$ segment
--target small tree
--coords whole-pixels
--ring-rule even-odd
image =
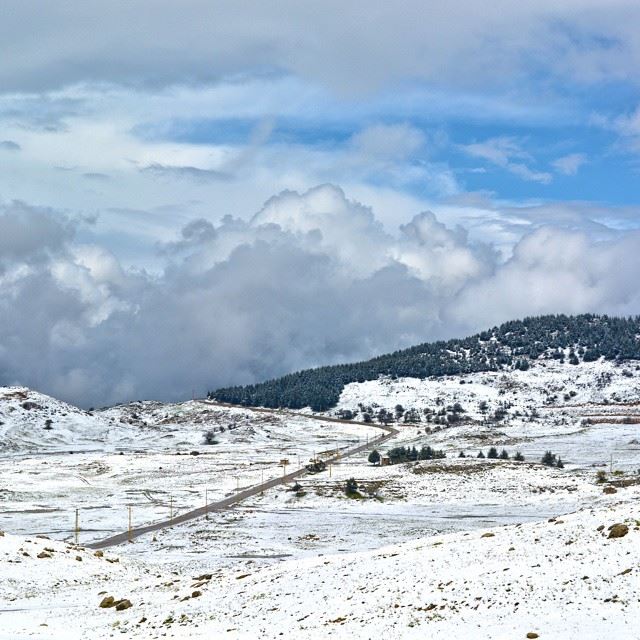
[[[509,459],[509,455],[506,449],[503,449],[501,453],[500,454],[500,459],[504,460],[508,460]]]
[[[481,458],[483,459],[485,458],[485,454],[480,450],[477,456],[477,458]]]
[[[52,430],[53,427],[52,426],[53,423],[52,419],[47,419],[45,422],[44,430]]]
[[[546,465],[547,466],[554,466],[556,463],[556,456],[550,451],[546,451],[541,460],[542,464]]]
[[[368,458],[368,462],[375,465],[379,464],[381,457],[379,453],[375,448],[369,455]]]
[[[561,458],[559,457],[558,456],[556,463],[556,467],[561,469],[564,468],[564,463],[563,463]]]
[[[213,430],[208,430],[204,435],[204,440],[205,444],[209,445],[213,445],[218,444],[218,442],[215,437],[215,434]]]
[[[607,475],[605,471],[603,470],[599,470],[596,474],[596,480],[598,483],[602,483],[606,481],[607,479]]]
[[[465,458],[466,456],[464,451],[460,451],[459,455],[457,456],[460,458]]]
[[[487,457],[487,458],[491,459],[495,459],[499,458],[497,449],[495,447],[491,447],[488,452]]]
[[[353,496],[358,495],[358,484],[354,478],[349,478],[345,484],[345,494],[348,496]]]
[[[521,462],[522,462],[526,459],[525,458],[522,453],[518,451],[515,455],[514,458],[514,460]]]

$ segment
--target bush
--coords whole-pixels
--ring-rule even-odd
[[[556,455],[551,452],[552,451],[546,451],[541,460],[542,464],[546,465],[547,466],[554,466],[557,464]]]
[[[218,444],[218,442],[215,436],[215,434],[213,430],[208,430],[204,435],[204,443],[208,445],[214,445]]]
[[[380,456],[379,452],[375,449],[369,454],[368,458],[368,462],[375,465],[375,464],[379,464],[381,456]]]
[[[358,488],[358,484],[354,478],[349,478],[345,484],[345,494],[348,496],[354,496],[359,495]]]
[[[508,460],[509,459],[509,455],[506,449],[503,449],[500,455],[500,459],[504,460]]]
[[[599,470],[596,474],[596,480],[598,483],[602,483],[606,481],[607,479],[607,475],[605,471],[603,470]]]
[[[556,463],[556,467],[561,469],[564,468],[564,463],[563,463],[561,458],[559,457],[558,456]]]
[[[515,455],[514,458],[515,461],[523,462],[525,459],[525,458],[522,453],[518,451]]]
[[[495,459],[499,458],[497,449],[495,447],[491,447],[488,452],[487,457],[487,458],[491,459]]]

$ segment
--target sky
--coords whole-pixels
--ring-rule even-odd
[[[467,335],[507,320],[545,313],[640,314],[640,5],[634,0],[544,0],[322,1],[231,2],[216,0],[58,1],[3,0],[0,42],[0,384],[23,384],[86,407],[144,398],[179,400],[225,385],[250,383],[306,367],[357,360],[426,341]]]

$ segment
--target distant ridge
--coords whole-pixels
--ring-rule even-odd
[[[432,376],[454,375],[511,368],[527,369],[538,359],[557,359],[576,366],[581,361],[594,361],[602,357],[612,360],[640,359],[640,317],[619,318],[602,315],[585,314],[576,316],[548,315],[507,322],[501,325],[467,338],[426,343],[361,362],[308,369],[257,384],[222,388],[210,393],[210,397],[219,401],[249,406],[298,409],[308,407],[315,411],[324,411],[336,405],[345,384],[376,379],[381,376],[426,378]]]

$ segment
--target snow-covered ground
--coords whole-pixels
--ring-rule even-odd
[[[104,638],[122,636],[129,638],[208,638],[222,636],[230,638],[373,638],[524,638],[533,632],[541,638],[579,638],[585,640],[608,638],[637,638],[637,609],[640,596],[640,567],[637,550],[640,539],[637,508],[629,501],[595,509],[587,509],[548,521],[429,537],[367,551],[305,558],[255,570],[247,566],[209,572],[192,563],[181,571],[162,570],[140,561],[108,553],[102,559],[63,543],[10,536],[0,537],[0,593],[3,602],[0,638]],[[132,606],[122,611],[98,607],[102,599],[128,600]],[[609,538],[611,525],[625,533],[624,537]]]
[[[73,546],[75,510],[79,510],[81,545],[126,530],[130,506],[134,525],[146,524],[204,505],[244,488],[282,474],[281,458],[289,459],[288,472],[314,456],[374,438],[381,432],[369,425],[317,421],[302,413],[257,412],[196,401],[174,404],[143,402],[86,412],[25,388],[0,389],[0,531],[0,638],[139,638],[278,637],[505,638],[537,633],[543,638],[637,638],[633,622],[640,595],[640,567],[637,556],[640,485],[640,378],[636,364],[584,363],[574,366],[548,361],[523,371],[478,374],[434,380],[386,379],[347,386],[333,415],[346,410],[375,415],[380,408],[402,411],[394,425],[400,432],[383,447],[383,453],[396,446],[443,448],[448,458],[383,466],[369,465],[366,452],[339,462],[323,473],[299,479],[299,486],[279,486],[230,509],[150,534],[98,556]],[[130,599],[133,607],[121,612],[97,607],[104,595]],[[626,521],[630,532],[621,539],[606,539],[606,526]],[[549,449],[564,460],[564,468],[542,466],[539,458]],[[492,446],[509,451],[510,460],[478,459]],[[348,498],[343,490],[349,477],[358,483],[360,497]],[[453,421],[448,418],[457,402],[462,409]],[[511,459],[517,450],[526,457],[523,463]],[[606,472],[606,482],[597,482],[596,472]],[[204,444],[207,431],[216,444]]]

